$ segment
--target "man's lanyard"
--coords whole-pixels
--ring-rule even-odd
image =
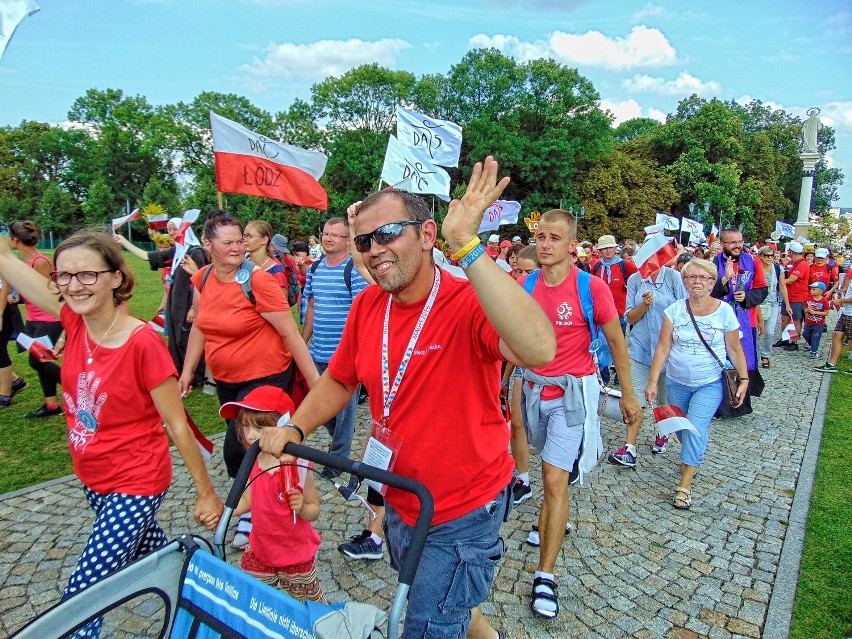
[[[390,407],[395,398],[423,327],[429,315],[437,295],[441,279],[440,270],[436,265],[433,286],[408,343],[392,386],[390,385],[389,368],[389,320],[392,300],[393,296],[389,295],[385,314],[383,331],[382,354],[383,414],[382,425],[386,428],[389,417]]]

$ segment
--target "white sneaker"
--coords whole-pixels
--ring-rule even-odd
[[[539,529],[537,525],[533,525],[532,529],[528,535],[526,542],[529,545],[533,547],[540,547],[540,538]],[[568,522],[566,526],[566,535],[570,533],[573,527],[571,522]]]

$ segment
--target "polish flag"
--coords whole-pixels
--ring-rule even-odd
[[[647,278],[667,264],[673,258],[677,255],[677,250],[667,237],[660,233],[656,233],[649,236],[636,253],[634,257],[634,262],[643,278]]]
[[[160,334],[164,334],[165,330],[165,319],[162,313],[157,313],[148,323],[148,325]]]
[[[187,411],[185,410],[186,421],[199,447],[202,456],[205,461],[210,459],[215,445],[202,433]]]
[[[675,432],[682,430],[687,430],[697,435],[699,434],[696,428],[687,418],[683,412],[679,407],[672,405],[653,407],[654,419],[657,425],[660,435],[667,436]]]
[[[40,362],[52,362],[58,359],[52,352],[54,346],[51,340],[48,336],[33,338],[23,333],[19,333],[16,341],[33,356]]]
[[[167,227],[169,217],[168,214],[162,214],[158,215],[152,215],[147,217],[147,224],[149,229],[154,230],[161,230]]]
[[[130,214],[117,218],[112,219],[112,225],[113,231],[117,230],[121,226],[132,221],[139,219],[141,216],[139,209],[134,209]]]
[[[172,261],[171,274],[174,275],[179,267],[184,256],[191,246],[201,246],[201,245],[191,226],[198,218],[200,214],[200,209],[190,209],[184,212],[178,231],[175,237],[175,252]]]
[[[223,192],[251,195],[285,201],[296,205],[325,210],[329,207],[327,194],[318,181],[324,172],[328,158],[323,154],[276,141],[256,133],[237,123],[210,112],[210,118],[213,141],[217,189]]]
[[[794,324],[790,323],[782,330],[781,337],[782,340],[787,340],[792,343],[796,342],[798,340],[799,336]]]

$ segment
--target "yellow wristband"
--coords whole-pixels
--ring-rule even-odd
[[[478,237],[474,237],[470,242],[452,256],[452,259],[458,261],[464,257],[478,245],[480,244],[480,240]]]

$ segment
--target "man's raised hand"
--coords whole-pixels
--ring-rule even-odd
[[[507,175],[497,182],[498,162],[490,155],[482,162],[476,163],[466,190],[461,199],[453,199],[449,205],[449,211],[442,225],[442,235],[453,252],[457,252],[476,236],[485,211],[497,200],[511,180]]]

